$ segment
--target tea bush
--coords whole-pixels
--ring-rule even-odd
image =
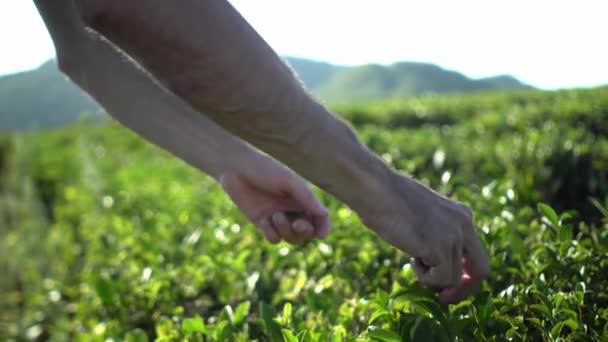
[[[479,232],[491,256],[492,274],[476,296],[456,305],[439,306],[432,292],[418,285],[406,257],[369,232],[349,209],[328,195],[318,192],[331,211],[332,231],[328,239],[297,246],[267,244],[233,206],[213,181],[116,125],[93,126],[77,125],[54,131],[13,136],[3,177],[10,186],[2,189],[7,220],[1,231],[0,334],[1,340],[156,341],[468,341],[477,340],[604,341],[608,339],[608,176],[608,123],[608,89],[549,92],[526,92],[421,98],[336,109],[354,124],[364,141],[394,167],[473,207]]]

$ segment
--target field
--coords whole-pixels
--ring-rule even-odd
[[[431,291],[417,285],[407,257],[371,234],[348,208],[329,196],[318,192],[331,211],[332,230],[328,239],[296,247],[269,244],[247,223],[212,180],[115,124],[94,125],[78,124],[58,130],[0,136],[0,340],[103,341],[336,341],[608,341],[608,88],[551,92],[534,91],[420,98],[335,108],[356,128],[364,142],[396,168],[473,207],[476,225],[491,256],[492,274],[476,297],[456,305],[440,307]]]

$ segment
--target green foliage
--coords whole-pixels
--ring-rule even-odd
[[[55,131],[10,137],[4,178],[8,180],[1,209],[9,218],[0,229],[0,340],[10,340],[243,341],[478,341],[491,340],[602,341],[608,339],[608,199],[606,183],[608,88],[589,91],[531,92],[426,98],[364,105],[340,110],[356,127],[364,141],[391,165],[472,206],[476,224],[491,256],[492,275],[475,297],[447,307],[437,304],[433,291],[419,286],[406,257],[366,230],[353,212],[329,196],[321,194],[331,211],[333,229],[328,239],[297,246],[267,244],[210,179],[115,125],[93,127],[79,125]]]
[[[9,160],[11,159],[12,147],[12,137],[7,134],[0,134],[0,190],[2,190],[4,182],[5,175],[8,171],[9,165]]]

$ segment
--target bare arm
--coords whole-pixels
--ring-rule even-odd
[[[275,242],[282,238],[295,244],[313,236],[312,232],[317,228],[321,237],[327,233],[328,225],[325,210],[304,182],[295,174],[271,158],[256,151],[240,139],[230,134],[211,120],[197,112],[154,80],[130,59],[97,33],[87,30],[71,0],[39,0],[36,4],[55,43],[60,67],[73,81],[92,96],[119,121],[152,142],[171,152],[190,164],[217,179],[246,216],[258,226],[270,241]],[[293,227],[287,227],[283,215],[285,211],[307,212],[305,219],[293,221]]]
[[[343,122],[312,99],[294,76],[291,70],[231,6],[226,0],[213,1],[185,0],[176,5],[162,0],[144,1],[101,1],[101,9],[88,11],[88,23],[138,60],[174,92],[224,127],[283,162],[302,175],[342,200],[359,212],[369,209],[370,196],[385,196],[377,180],[389,178],[392,172],[384,163],[360,143],[353,131]],[[362,191],[367,194],[365,198],[359,195]]]
[[[90,5],[85,12],[87,22],[139,61],[177,95],[189,102],[195,109],[206,113],[222,126],[275,157],[305,177],[345,202],[359,214],[367,225],[393,245],[414,257],[413,267],[422,281],[443,290],[442,299],[447,302],[458,301],[472,292],[489,272],[488,259],[480,240],[473,228],[471,211],[465,206],[439,195],[412,179],[396,173],[362,144],[348,126],[311,98],[287,66],[226,0],[183,0],[178,3],[161,0],[133,1],[109,0],[82,0]]]
[[[92,96],[110,113],[119,121],[151,141],[176,154],[194,166],[218,179],[224,171],[235,167],[227,165],[235,160],[220,157],[223,153],[233,155],[237,159],[251,152],[244,142],[228,133],[212,121],[196,112],[171,93],[166,91],[133,63],[128,56],[122,54],[103,38],[93,32],[86,30],[84,25],[79,22],[79,18],[71,16],[73,8],[70,1],[59,4],[48,1],[38,1],[37,5],[54,40],[57,50],[59,66],[75,83]]]

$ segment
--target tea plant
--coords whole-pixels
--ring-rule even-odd
[[[431,97],[336,109],[354,124],[364,141],[394,167],[473,207],[475,222],[491,257],[492,274],[476,296],[456,305],[439,306],[432,291],[417,284],[407,256],[395,250],[367,230],[353,212],[330,196],[318,193],[331,210],[332,230],[328,239],[297,246],[267,244],[233,206],[213,181],[116,125],[77,125],[53,131],[10,136],[0,139],[0,269],[0,340],[103,341],[435,341],[514,340],[567,341],[608,340],[608,141],[608,89]]]

